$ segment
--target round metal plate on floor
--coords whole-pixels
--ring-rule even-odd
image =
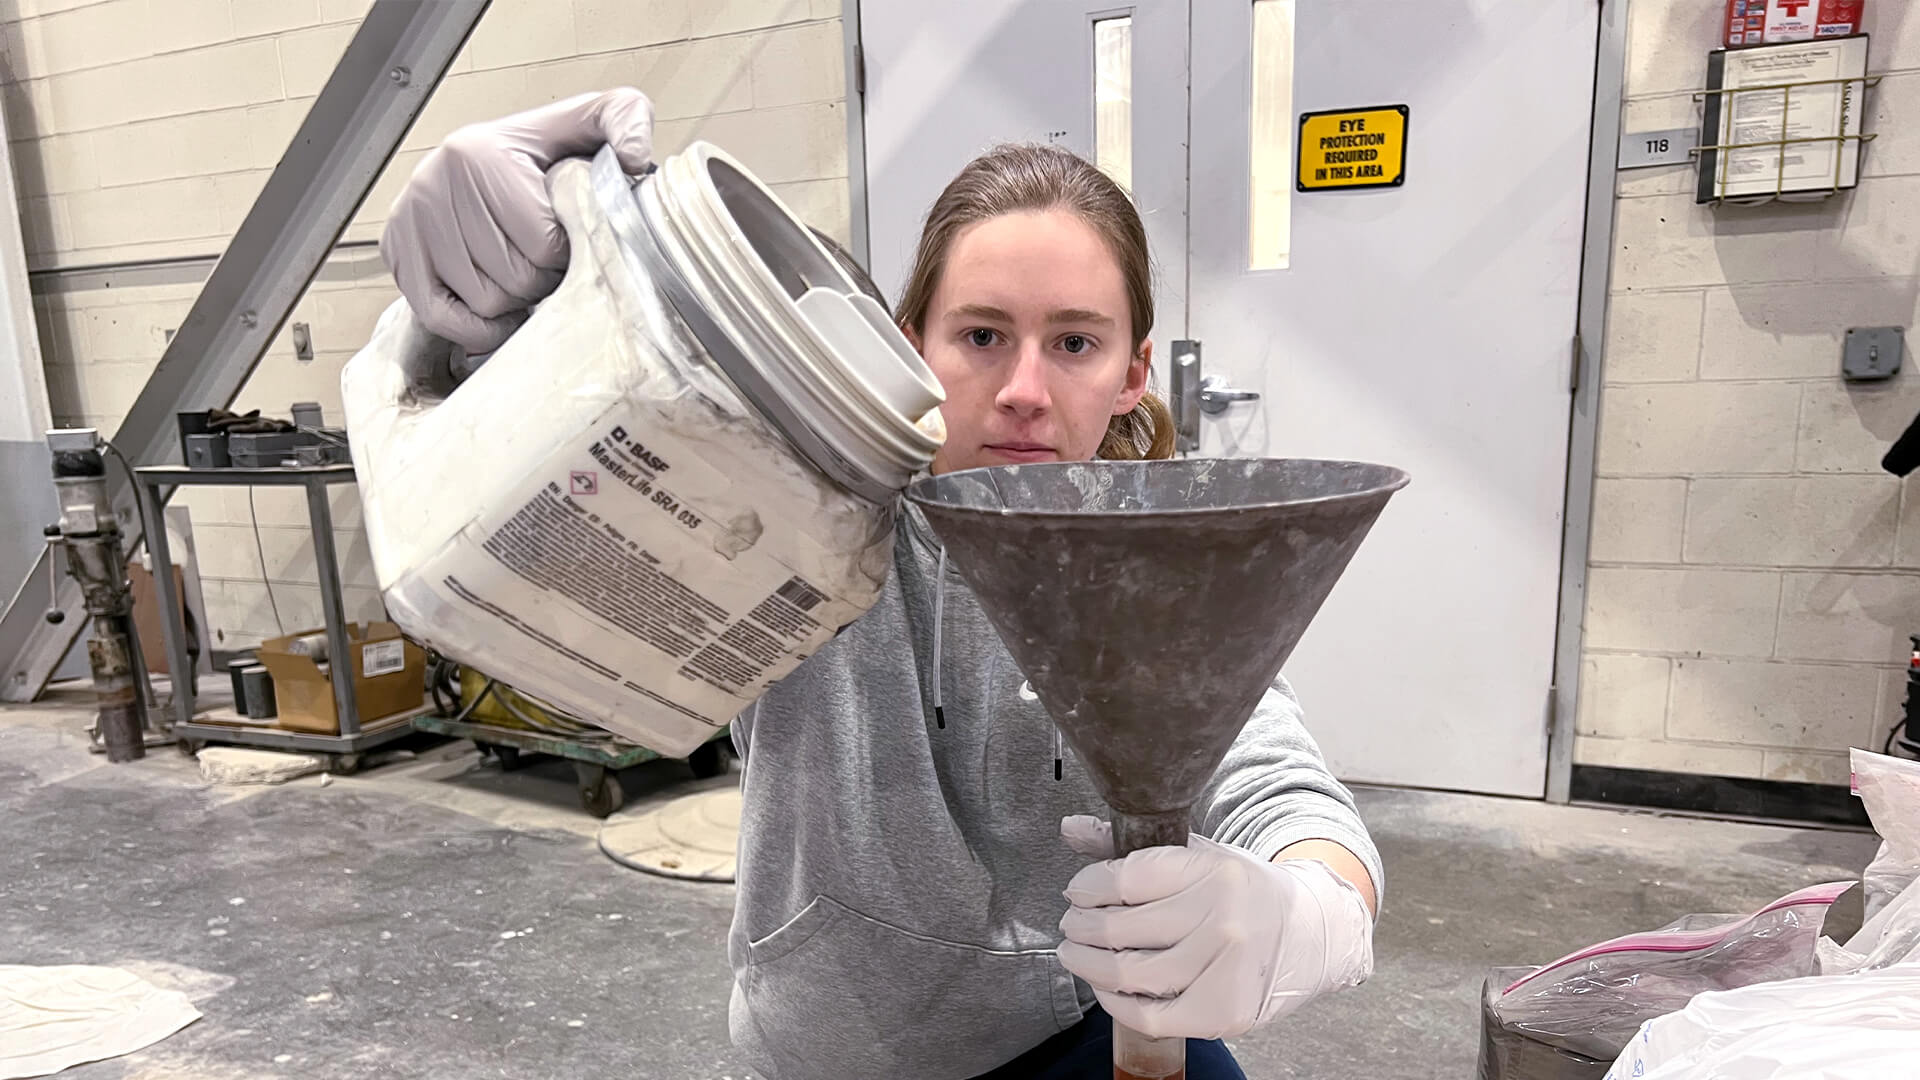
[[[738,787],[728,787],[684,796],[658,806],[608,820],[599,833],[600,850],[620,864],[649,873],[691,880],[730,882],[734,881],[737,838],[742,801]]]

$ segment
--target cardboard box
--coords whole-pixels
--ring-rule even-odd
[[[1733,47],[1811,40],[1817,38],[1845,36],[1863,32],[1862,22],[1866,0],[1726,0],[1725,45]]]
[[[128,567],[129,584],[133,602],[132,614],[139,645],[148,673],[168,676],[170,663],[163,637],[158,591],[153,575],[136,561],[130,561]],[[174,565],[173,570],[175,596],[186,597],[184,572],[180,566]],[[175,631],[184,637],[186,633],[183,613],[175,621]]]
[[[398,627],[388,621],[348,625],[349,656],[354,672],[354,686],[362,730],[370,727],[385,717],[419,708],[425,699],[425,651],[404,637]],[[289,651],[293,641],[317,632],[310,630],[264,641],[257,655],[273,677],[281,728],[323,734],[339,734],[339,724],[329,673],[314,658]]]

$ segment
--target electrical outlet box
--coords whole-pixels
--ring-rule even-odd
[[[1849,328],[1844,338],[1842,373],[1845,379],[1857,381],[1867,381],[1891,378],[1900,370],[1904,348],[1903,327],[1874,327],[1870,328]]]

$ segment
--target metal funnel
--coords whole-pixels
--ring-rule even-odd
[[[1393,493],[1408,482],[1407,474],[1389,467],[1335,460],[1205,460],[1056,463],[978,469],[924,479],[907,488],[907,495],[924,513],[1038,696],[1112,809],[1116,854],[1188,841],[1190,809]],[[1113,1033],[1114,1076],[1128,1080],[1185,1077],[1185,1039],[1152,1038],[1116,1023]]]
[[[923,479],[906,492],[928,519],[1021,669],[1114,812],[1119,853],[1155,843],[1184,844],[1191,806],[1342,573],[1391,494],[1409,481],[1404,471],[1338,460],[1193,460],[1054,463],[977,469]]]

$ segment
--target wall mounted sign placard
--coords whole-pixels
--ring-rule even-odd
[[[1409,106],[1398,105],[1304,113],[1300,118],[1297,186],[1300,191],[1397,187],[1403,183],[1409,122]]]
[[[1657,166],[1691,163],[1699,140],[1698,128],[1688,127],[1673,129],[1622,133],[1617,158],[1617,168],[1623,170]]]

